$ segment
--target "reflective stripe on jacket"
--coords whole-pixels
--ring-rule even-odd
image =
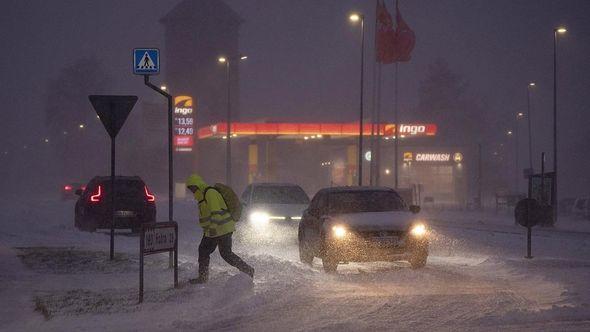
[[[207,190],[205,199],[199,200],[196,194],[195,197],[199,202],[200,224],[204,232],[204,236],[209,237],[218,237],[235,231],[235,222],[231,216],[221,194],[216,190]]]

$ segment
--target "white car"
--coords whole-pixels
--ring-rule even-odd
[[[394,261],[408,260],[412,268],[422,268],[426,263],[428,252],[428,227],[418,215],[419,206],[407,206],[401,197],[393,189],[382,187],[334,187],[320,190],[314,197],[300,224],[298,232],[300,260],[307,264],[311,264],[315,256],[321,258],[326,272],[335,272],[339,263],[346,262]]]
[[[303,189],[299,186],[295,184],[285,183],[255,183],[247,186],[242,195],[241,200],[244,207],[242,214],[242,219],[239,224],[240,228],[238,232],[242,239],[249,239],[255,241],[261,240],[275,242],[279,242],[285,240],[296,240],[297,228],[302,217],[303,211],[309,206],[309,198]]]

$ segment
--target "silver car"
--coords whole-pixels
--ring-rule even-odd
[[[242,194],[241,199],[244,209],[242,215],[242,219],[239,225],[240,229],[238,233],[244,238],[256,241],[264,240],[273,242],[287,239],[296,240],[297,228],[302,217],[303,211],[309,206],[309,198],[303,189],[299,186],[295,184],[285,183],[257,183],[248,185]]]

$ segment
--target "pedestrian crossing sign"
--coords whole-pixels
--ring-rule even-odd
[[[141,75],[154,75],[159,74],[160,67],[159,54],[159,49],[137,48],[139,49],[134,49],[134,60],[133,64],[134,68],[134,74]]]

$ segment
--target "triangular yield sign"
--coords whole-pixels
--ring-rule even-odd
[[[132,109],[137,101],[138,97],[136,96],[126,96],[104,95],[90,95],[89,99],[104,126],[111,138],[115,138],[122,127]]]

